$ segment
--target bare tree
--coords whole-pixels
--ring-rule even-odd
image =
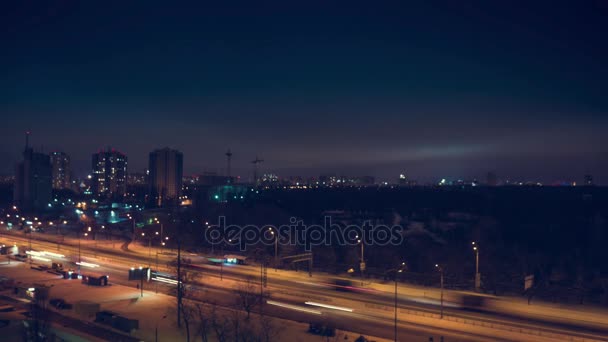
[[[224,317],[220,316],[218,313],[217,306],[214,304],[212,304],[211,313],[211,326],[215,334],[216,338],[218,342],[227,342],[229,339],[232,325],[230,321]]]
[[[280,328],[277,326],[272,318],[264,315],[260,315],[259,324],[259,328],[258,326],[259,331],[257,335],[260,342],[268,342],[280,340],[279,336],[281,332]]]
[[[26,324],[25,337],[27,341],[46,341],[51,339],[51,336],[49,336],[51,315],[50,311],[47,309],[46,304],[49,297],[49,292],[50,288],[42,286],[35,289],[30,306],[30,320],[28,320]]]
[[[201,342],[208,342],[212,324],[211,316],[209,311],[202,303],[195,304],[196,312],[195,310],[196,316],[196,320],[197,326],[196,330],[197,336],[201,336]]]
[[[262,304],[263,299],[260,294],[257,290],[257,287],[250,278],[244,283],[239,284],[236,291],[237,293],[237,305],[240,309],[244,310],[247,314],[247,319],[250,319],[250,314],[254,307]]]
[[[183,300],[180,302],[181,308],[181,320],[186,330],[186,336],[188,342],[190,341],[191,331],[192,326],[197,314],[195,306],[193,303],[187,300]]]

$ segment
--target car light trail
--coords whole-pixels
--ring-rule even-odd
[[[51,260],[47,258],[42,257],[37,255],[31,255],[31,257],[32,259],[41,261],[50,262]]]
[[[44,255],[40,252],[34,251],[26,251],[26,254],[33,256],[42,256]]]
[[[170,284],[177,285],[177,280],[164,278],[152,278],[152,280],[161,282]]]
[[[267,301],[267,304],[286,308],[294,310],[299,311],[305,312],[313,314],[321,315],[321,312],[317,310],[309,309],[307,308],[294,305],[282,303],[274,301]]]
[[[349,312],[353,312],[353,309],[349,308],[336,306],[313,302],[308,301],[304,303],[312,306],[316,306],[331,309]]]
[[[43,251],[42,254],[44,254],[44,255],[56,258],[64,258],[65,256],[61,254],[45,251]]]
[[[99,267],[99,265],[86,262],[76,262],[77,265],[88,267],[95,268]]]

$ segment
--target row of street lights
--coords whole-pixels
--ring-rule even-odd
[[[404,272],[407,268],[405,262],[402,262],[400,266],[396,268],[392,269],[386,272],[395,272],[395,280],[394,307],[394,340],[397,341],[398,334],[397,330],[398,312],[398,289],[397,285],[398,281],[398,274]],[[440,277],[440,318],[443,319],[444,315],[444,270],[442,266],[438,264],[435,264],[435,268],[439,271]],[[475,253],[475,289],[479,291],[480,285],[479,260],[479,251],[478,244],[474,241],[472,242],[473,250]],[[361,255],[363,261],[363,248]],[[362,247],[364,243],[361,243]]]

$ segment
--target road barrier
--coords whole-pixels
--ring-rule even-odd
[[[446,321],[506,331],[552,339],[575,342],[608,341],[608,339],[589,336],[574,336],[566,332],[552,330],[512,324],[507,324],[489,320],[481,319],[472,319],[444,314],[442,319]],[[427,311],[400,308],[398,313],[434,319],[441,320],[440,314]],[[367,303],[364,305],[367,308],[389,312],[394,312],[394,307],[390,306]]]

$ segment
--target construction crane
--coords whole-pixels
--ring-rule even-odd
[[[255,160],[254,160],[250,163],[254,164],[253,179],[254,184],[257,185],[258,175],[257,176],[258,168],[258,164],[259,164],[265,161],[262,159],[260,159],[256,156]]]

